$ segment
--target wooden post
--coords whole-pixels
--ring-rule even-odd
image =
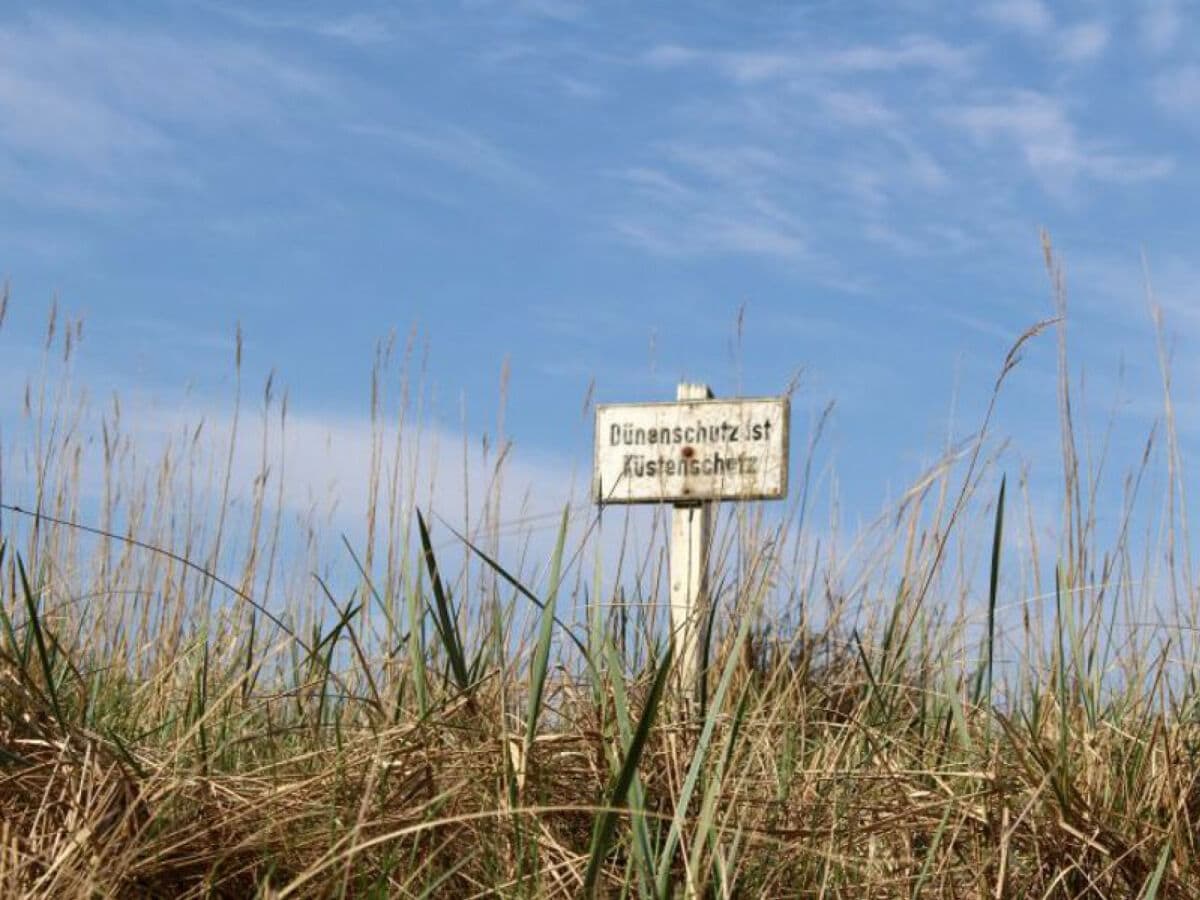
[[[708,591],[708,555],[711,536],[711,503],[705,502],[674,503],[669,556],[670,605],[670,626],[675,643],[679,680],[684,697],[690,701],[694,699],[701,665],[699,640]],[[680,383],[677,389],[677,401],[712,399],[713,395],[708,385]]]
[[[676,682],[680,697],[694,700],[700,683],[702,638],[710,604],[709,559],[715,504],[726,499],[740,501],[782,499],[787,496],[789,405],[787,397],[714,399],[708,385],[680,383],[676,401],[626,404],[600,404],[596,407],[593,486],[597,503],[672,503],[669,557],[669,623],[676,656]]]

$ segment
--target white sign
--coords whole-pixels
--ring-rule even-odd
[[[758,399],[706,400],[597,406],[595,425],[594,495],[599,503],[676,502],[731,499],[780,499],[787,495],[788,472],[789,404],[787,397]]]

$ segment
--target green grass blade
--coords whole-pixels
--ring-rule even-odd
[[[319,730],[323,721],[329,682],[335,679],[332,667],[333,657],[339,637],[348,620],[358,612],[359,607],[351,605],[340,616],[339,620],[323,638],[318,634],[314,634],[313,649],[309,656],[309,665],[312,669],[321,673],[321,684],[318,696],[318,706],[315,724]],[[323,658],[321,652],[324,648]]]
[[[419,716],[423,719],[429,711],[428,687],[425,660],[425,605],[421,601],[422,581],[420,568],[418,567],[410,589],[407,594],[407,609],[409,633],[412,636],[408,644],[411,669]],[[401,710],[398,702],[393,718],[398,722]]]
[[[477,546],[469,539],[451,527],[451,532],[485,563],[514,588],[521,595],[541,609],[545,608],[546,603],[535,595],[497,561]],[[553,621],[561,628],[590,664],[590,660],[587,647],[583,641],[558,617],[554,616]]]
[[[654,857],[648,822],[644,814],[645,800],[640,778],[636,772],[629,792],[630,806],[634,811],[631,817],[631,824],[633,835],[633,861],[638,868],[639,884],[643,898],[653,896],[650,889],[655,880]],[[633,729],[629,716],[629,704],[621,662],[617,655],[615,645],[606,641],[605,652],[613,695],[613,703],[623,755],[627,754],[632,743]]]
[[[1005,500],[1006,476],[1001,481],[995,516],[990,570],[987,627],[985,657],[985,664],[976,683],[974,702],[978,704],[986,697],[990,705],[993,693],[995,628]]]
[[[360,665],[370,691],[372,704],[380,715],[384,714],[384,705],[377,682],[371,671],[371,666],[353,628],[351,619],[365,608],[365,602],[354,607],[352,597],[344,609],[339,605],[325,581],[319,576],[314,576],[322,591],[339,616],[339,626],[344,627]]]
[[[667,839],[660,853],[656,883],[656,893],[660,898],[669,896],[669,885],[672,861],[681,836],[682,827],[694,793],[715,731],[718,718],[736,671],[740,665],[744,646],[761,599],[763,588],[759,588],[748,609],[741,615],[738,630],[727,657],[718,686],[714,693],[686,776],[681,789]]]
[[[749,681],[743,689],[727,733],[724,749],[712,777],[707,779],[689,861],[689,871],[698,886],[705,880],[700,871],[703,854],[706,845],[711,841],[716,850],[717,830],[715,826],[717,807],[722,795],[725,776],[732,761],[742,726],[749,706],[752,685]]]
[[[3,630],[3,636],[8,643],[11,653],[23,663],[24,661],[21,657],[21,650],[18,645],[15,628],[2,600],[0,598],[0,626]],[[0,541],[0,570],[2,568],[7,548],[6,542]]]
[[[420,511],[416,511],[423,552],[430,578],[435,602],[435,624],[448,658],[450,669],[457,687],[461,691],[466,691],[472,680],[469,673],[462,641],[459,635],[451,602],[443,585],[426,522]]]
[[[1149,878],[1141,895],[1141,900],[1156,900],[1160,889],[1171,854],[1171,844],[1168,839],[1164,844],[1154,871]]]
[[[918,900],[925,884],[928,880],[932,871],[933,863],[948,825],[951,814],[954,809],[954,804],[947,803],[944,813],[926,851],[925,859],[920,873],[913,887],[910,900]]]
[[[365,566],[344,533],[342,533],[342,541],[364,582],[387,620],[390,638],[396,644],[397,648],[405,642],[408,636],[401,634],[396,622],[394,612],[390,605],[381,596]]]
[[[37,602],[28,581],[27,574],[22,560],[18,554],[16,560],[31,630],[33,635],[46,685],[46,690],[56,717],[61,726],[65,726],[66,722],[63,713],[53,672],[53,666],[47,646]]]
[[[569,518],[569,504],[564,510],[550,568],[548,593],[542,611],[538,640],[531,664],[526,733],[524,740],[524,761],[528,767],[529,756],[536,734],[544,692],[553,633],[556,602],[560,584],[563,554]]]
[[[630,788],[634,781],[642,753],[661,704],[664,689],[669,679],[674,654],[672,645],[664,655],[658,668],[641,716],[606,804],[606,808],[599,813],[594,828],[589,854],[589,860],[584,881],[584,896],[591,896],[595,894],[601,868],[611,846],[619,809],[624,806]]]

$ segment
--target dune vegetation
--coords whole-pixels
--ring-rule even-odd
[[[1183,898],[1200,896],[1200,733],[1193,633],[1199,611],[1168,384],[1161,423],[1131,461],[1085,453],[1073,419],[1065,292],[1049,247],[1046,256],[1057,317],[1032,327],[997,364],[993,406],[973,411],[974,431],[859,533],[834,539],[812,512],[823,417],[795,425],[792,493],[785,512],[726,503],[714,528],[702,682],[694,695],[678,683],[664,616],[664,515],[647,512],[650,540],[621,540],[624,512],[569,504],[533,542],[498,513],[505,453],[497,452],[470,519],[431,507],[412,436],[422,428],[417,383],[400,381],[382,349],[371,388],[370,488],[361,539],[321,534],[322,518],[283,512],[287,463],[265,437],[286,428],[287,406],[271,384],[252,403],[240,398],[224,447],[210,448],[197,421],[147,453],[124,428],[119,400],[93,403],[70,375],[82,325],[52,317],[44,358],[0,447],[0,895],[7,897],[374,897]],[[1058,337],[1061,438],[1056,538],[1037,527],[1024,473],[1005,471],[991,416],[1023,349]],[[1124,506],[1099,512],[1101,466],[1126,470]],[[242,485],[231,460],[243,444],[261,445],[261,467]],[[1164,472],[1165,496],[1145,503],[1147,471]],[[319,553],[338,554],[342,577],[330,578]]]

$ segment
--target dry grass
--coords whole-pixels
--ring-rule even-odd
[[[1135,521],[1144,471],[1160,463],[1153,436],[1131,472],[1119,527],[1100,536],[1095,473],[1076,446],[1064,339],[1058,395],[1063,419],[1062,541],[1039,547],[1025,480],[1005,489],[987,423],[848,547],[814,537],[807,478],[789,515],[772,524],[751,508],[728,508],[714,537],[714,628],[702,701],[684,704],[673,690],[657,605],[661,558],[622,547],[615,563],[584,508],[582,530],[565,513],[547,566],[512,564],[494,490],[478,506],[467,552],[440,544],[448,529],[416,515],[427,487],[403,437],[419,426],[408,382],[392,372],[393,347],[381,349],[374,381],[370,511],[352,579],[315,578],[317,514],[293,524],[282,516],[280,463],[264,448],[271,421],[285,428],[286,410],[266,389],[260,478],[232,485],[234,446],[251,426],[230,429],[228,452],[206,452],[194,430],[181,431],[151,466],[125,437],[116,405],[102,413],[98,436],[57,357],[69,362],[79,325],[51,322],[43,380],[27,392],[28,449],[5,450],[0,603],[0,889],[5,897],[549,897],[553,896],[1178,898],[1200,896],[1197,693],[1189,630],[1197,609],[1169,401],[1163,454],[1170,497],[1160,522]],[[1060,275],[1046,247],[1061,318],[1066,311]],[[88,485],[88,454],[99,452],[102,480]],[[1000,365],[1001,386],[1030,330]]]

